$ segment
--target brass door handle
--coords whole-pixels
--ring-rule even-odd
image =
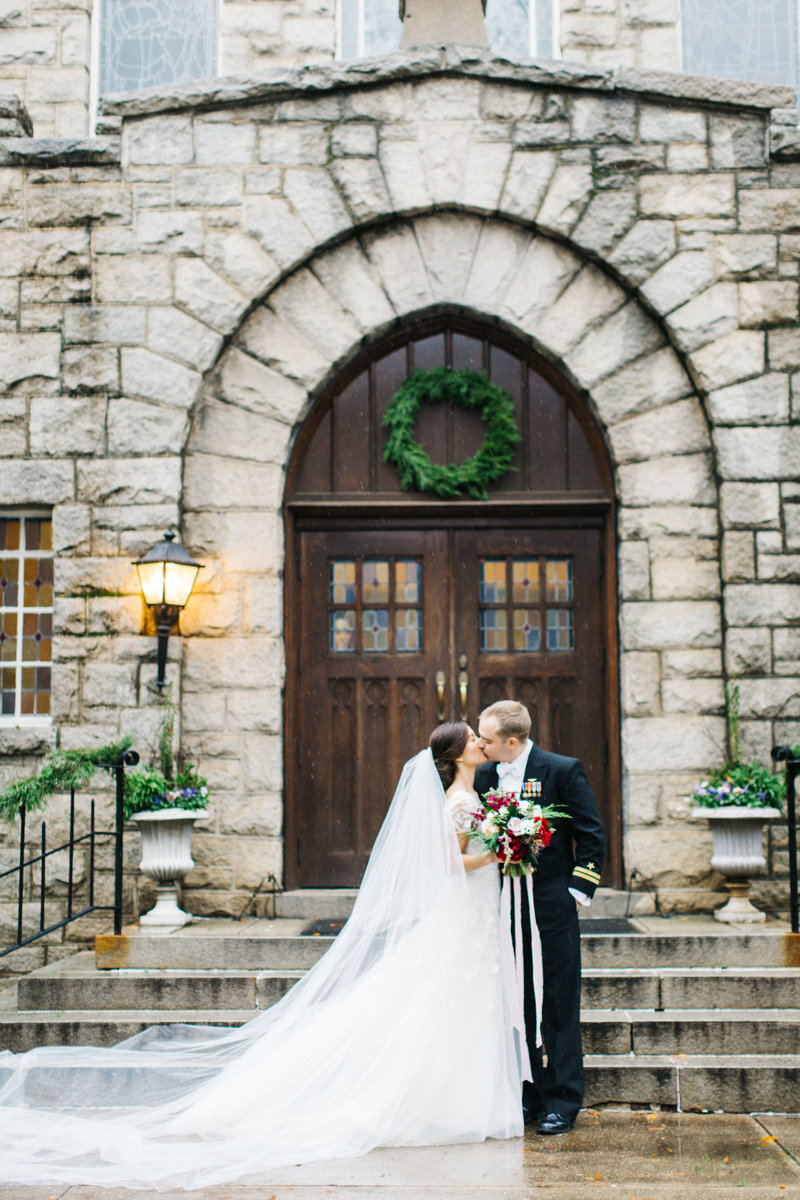
[[[459,690],[461,705],[461,717],[464,722],[467,718],[467,701],[469,681],[469,677],[466,670],[461,670],[458,677]]]
[[[435,680],[438,704],[438,720],[443,721],[445,717],[445,698],[446,676],[443,670],[436,671]]]

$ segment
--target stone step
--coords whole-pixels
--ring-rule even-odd
[[[280,918],[276,921],[255,921],[238,928],[235,936],[226,935],[231,923],[210,923],[209,932],[203,922],[172,935],[145,933],[134,928],[119,935],[101,935],[96,940],[97,966],[102,969],[122,968],[273,969],[304,969],[314,964],[333,939],[323,936],[301,937],[300,932],[307,923],[305,918]],[[683,932],[680,922],[662,922],[670,931],[617,934],[584,933],[581,939],[583,969],[610,968],[800,968],[800,935],[792,935],[782,924],[756,933],[726,930],[710,933]],[[640,918],[635,925],[645,927],[645,921]]]
[[[699,933],[681,930],[680,923],[659,922],[670,926],[669,931],[647,932],[645,927],[652,922],[640,918],[634,924],[645,929],[642,933],[630,935],[610,934],[583,934],[581,941],[583,966],[592,968],[619,967],[644,968],[680,968],[684,967],[729,968],[739,967],[800,968],[800,936],[790,933],[787,927],[779,924],[756,932],[723,929],[718,933]]]
[[[270,1007],[302,976],[303,971],[157,970],[137,970],[97,971],[94,967],[94,954],[84,951],[63,961],[45,967],[19,979],[17,986],[17,1005],[20,1011],[113,1010],[133,1009],[139,1006],[154,1010],[178,1010],[196,1008],[211,1010],[249,1009],[260,1010]]]
[[[293,889],[275,895],[276,916],[304,919],[347,917],[351,913],[358,889],[309,889]],[[590,912],[586,916],[629,917],[654,914],[655,909],[653,897],[645,892],[636,893],[608,888],[599,888],[593,898]]]
[[[658,1010],[700,1008],[749,1009],[800,1008],[800,968],[726,968],[709,969],[700,967],[678,968],[584,968],[582,999],[586,1009],[622,1008]]]
[[[192,936],[168,937],[143,933],[99,936],[95,939],[95,965],[102,970],[130,968],[139,969],[163,968],[212,970],[216,969],[239,970],[281,969],[302,970],[312,967],[333,942],[333,937],[317,936],[302,937],[292,934],[255,937],[223,937],[198,933]],[[281,922],[292,927],[303,923]]]
[[[346,918],[350,915],[359,889],[296,889],[277,893],[275,898],[276,914],[279,918],[301,919],[308,921],[319,918],[324,919]]]
[[[800,1055],[734,1055],[722,1057],[711,1055],[616,1055],[590,1054],[585,1057],[586,1092],[585,1103],[587,1107],[618,1104],[661,1105],[684,1111],[716,1111],[730,1113],[795,1113],[800,1107]]]
[[[268,967],[263,969],[139,968],[95,969],[93,954],[84,952],[29,973],[17,982],[17,1001],[19,1010],[124,1009],[142,1005],[150,1009],[180,1009],[194,1005],[205,1009],[265,1008],[279,999],[304,972],[303,967]],[[800,968],[718,969],[647,969],[609,968],[583,971],[583,1006],[588,1010],[624,1010],[800,1008]],[[306,939],[299,939],[303,953]]]
[[[258,1015],[257,1010],[149,1009],[135,1009],[110,1011],[78,1010],[67,1012],[0,1012],[0,1048],[20,1053],[38,1046],[80,1045],[89,1046],[112,1046],[154,1025],[183,1024],[236,1027]]]
[[[585,1010],[582,1015],[584,1047],[588,1066],[597,1057],[615,1057],[624,1063],[645,1060],[652,1068],[662,1069],[660,1060],[669,1058],[673,1067],[695,1058],[726,1067],[743,1057],[754,1058],[769,1057],[776,1063],[800,1064],[800,1012],[796,1010],[766,1010],[754,1013],[747,1010],[678,1010],[659,1013],[645,1010]],[[152,1025],[179,1023],[235,1027],[258,1015],[259,1008],[204,1009],[198,1008],[125,1009],[109,1011],[83,1009],[55,1012],[5,1011],[0,1019],[0,1048],[19,1052],[41,1045],[112,1045]],[[639,1091],[627,1095],[622,1091],[605,1099],[639,1101]],[[800,1089],[788,1109],[784,1100],[776,1111],[796,1111],[800,1104]]]
[[[725,1057],[747,1055],[800,1055],[800,1009],[749,1010],[699,1009],[655,1011],[634,1009],[630,1010],[586,1010],[582,1012],[584,1050],[590,1054],[631,1054],[639,1056],[675,1056],[700,1055]]]

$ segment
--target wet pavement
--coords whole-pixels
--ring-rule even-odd
[[[273,1173],[265,1182],[222,1185],[189,1193],[201,1200],[355,1200],[566,1200],[734,1200],[744,1195],[754,1200],[800,1199],[800,1116],[690,1114],[609,1110],[583,1112],[574,1131],[559,1137],[543,1137],[531,1132],[523,1139],[456,1146],[384,1149],[362,1158],[292,1167]],[[17,1187],[0,1185],[0,1200],[136,1200],[143,1192],[91,1187]],[[161,1193],[163,1198],[186,1196],[184,1191]]]

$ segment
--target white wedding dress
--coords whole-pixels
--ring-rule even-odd
[[[497,871],[488,867],[465,873],[455,833],[468,829],[469,792],[445,797],[429,750],[408,762],[373,851],[351,918],[320,962],[276,1005],[239,1029],[157,1025],[113,1048],[42,1047],[21,1055],[0,1052],[0,1167],[4,1184],[83,1184],[153,1189],[194,1188],[232,1180],[262,1182],[272,1169],[300,1162],[361,1155],[378,1146],[435,1144],[512,1137],[522,1134],[520,1048],[508,1015],[500,967]]]

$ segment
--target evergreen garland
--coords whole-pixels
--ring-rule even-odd
[[[131,739],[126,737],[119,742],[89,750],[57,750],[47,757],[41,770],[36,776],[14,782],[0,794],[0,817],[10,821],[15,818],[23,807],[29,812],[38,810],[44,807],[51,795],[85,787],[99,769],[112,769],[117,763],[121,755],[130,747]]]
[[[485,375],[466,369],[437,368],[430,370],[418,370],[403,383],[390,402],[383,419],[383,425],[389,430],[384,449],[384,459],[396,465],[403,491],[427,492],[443,498],[453,498],[465,493],[476,499],[488,499],[487,488],[508,472],[520,437],[516,423],[512,398],[506,391],[490,383]],[[478,410],[487,427],[486,437],[480,450],[460,464],[435,464],[413,435],[422,402]]]

